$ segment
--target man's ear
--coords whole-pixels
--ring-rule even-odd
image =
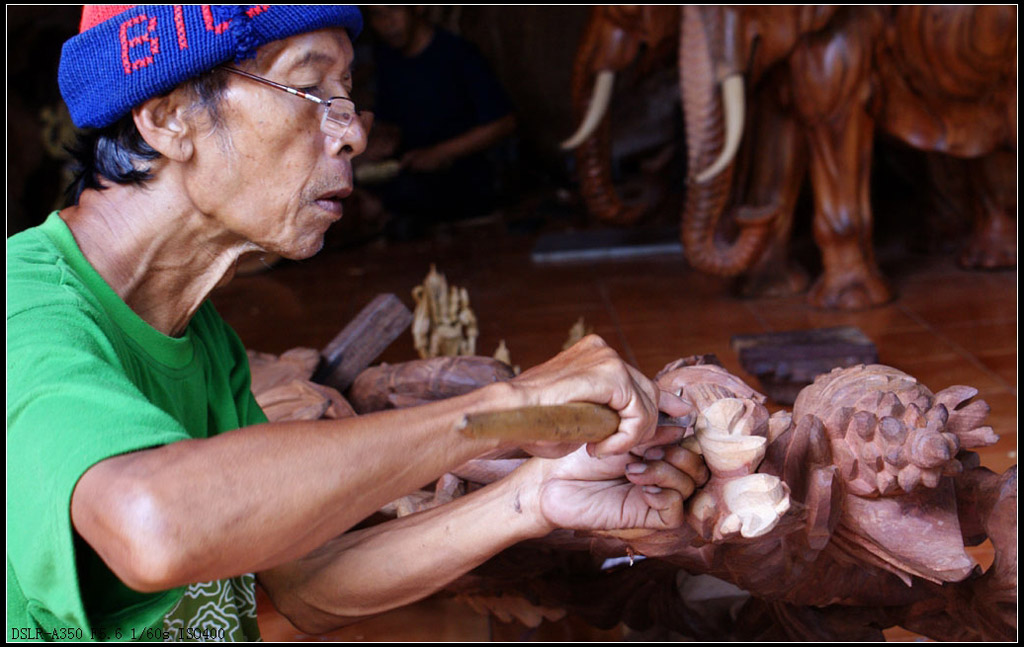
[[[179,88],[164,96],[150,99],[133,110],[133,120],[142,138],[155,150],[169,159],[181,162],[187,161],[193,154],[194,121],[185,117],[192,102],[186,102],[182,92]]]

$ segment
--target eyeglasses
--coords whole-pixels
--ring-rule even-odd
[[[301,98],[306,99],[319,105],[321,111],[320,128],[324,133],[340,139],[346,135],[353,122],[358,116],[354,102],[350,98],[337,96],[325,100],[292,87],[286,86],[229,66],[219,66],[220,68],[232,73],[242,76]]]

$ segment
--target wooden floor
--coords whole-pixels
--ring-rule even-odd
[[[612,261],[548,264],[531,263],[531,251],[544,227],[525,234],[501,217],[444,228],[419,241],[396,243],[380,240],[350,246],[333,233],[324,252],[304,262],[283,262],[262,273],[239,277],[214,295],[214,303],[250,349],[276,354],[296,346],[322,348],[360,309],[380,293],[395,293],[412,309],[411,288],[421,282],[433,263],[453,284],[467,288],[480,325],[479,354],[489,355],[505,339],[514,363],[526,369],[557,353],[579,317],[627,360],[650,376],[676,357],[713,352],[729,370],[756,385],[756,378],[744,372],[730,344],[731,335],[846,325],[857,326],[875,343],[881,362],[908,372],[934,391],[956,384],[974,385],[991,407],[990,423],[1002,439],[983,453],[983,464],[1000,473],[1017,462],[1017,272],[967,272],[956,267],[952,255],[912,253],[903,239],[879,243],[879,262],[899,296],[887,306],[856,312],[823,312],[807,306],[801,296],[770,300],[743,300],[731,295],[729,281],[693,272],[678,253]],[[617,640],[630,637],[627,629],[596,631],[570,619],[531,629],[479,615],[456,600],[434,598],[319,638],[338,640],[502,640]],[[318,639],[301,635],[261,600],[260,622],[266,639]],[[410,335],[403,335],[380,358],[395,363],[416,358]],[[916,639],[896,628],[886,635],[895,641]],[[983,563],[991,559],[982,548],[975,557]]]

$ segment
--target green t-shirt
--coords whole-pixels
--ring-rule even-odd
[[[55,212],[40,226],[17,234],[7,240],[7,561],[8,639],[34,638],[125,639],[207,638],[247,640],[258,639],[253,575],[155,593],[140,593],[123,585],[72,527],[70,516],[71,495],[79,478],[93,465],[109,457],[191,438],[206,438],[222,432],[267,421],[250,391],[250,375],[245,350],[240,340],[207,302],[199,309],[181,338],[170,338],[151,327],[119,298],[85,259],[66,225]]]

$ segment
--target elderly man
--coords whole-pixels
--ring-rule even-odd
[[[417,600],[516,542],[561,528],[671,528],[682,522],[681,502],[706,473],[696,457],[676,447],[642,456],[644,448],[667,439],[656,427],[657,410],[684,415],[690,407],[627,366],[599,339],[591,338],[511,381],[430,405],[336,421],[268,423],[252,397],[245,348],[206,300],[212,289],[230,279],[239,256],[257,250],[299,260],[316,254],[351,189],[351,160],[363,150],[370,116],[360,117],[350,99],[352,44],[363,22],[356,8],[339,6],[191,6],[86,7],[80,33],[64,45],[60,73],[61,90],[77,125],[90,129],[82,140],[75,204],[8,240],[8,625],[12,638],[256,638],[254,578],[258,578],[280,610],[304,631],[319,632]],[[465,439],[452,426],[466,412],[574,401],[606,402],[622,417],[618,432],[598,445],[553,458],[534,458],[503,480],[434,510],[354,532],[346,531],[391,500],[419,488],[458,464],[501,446],[499,442]]]

